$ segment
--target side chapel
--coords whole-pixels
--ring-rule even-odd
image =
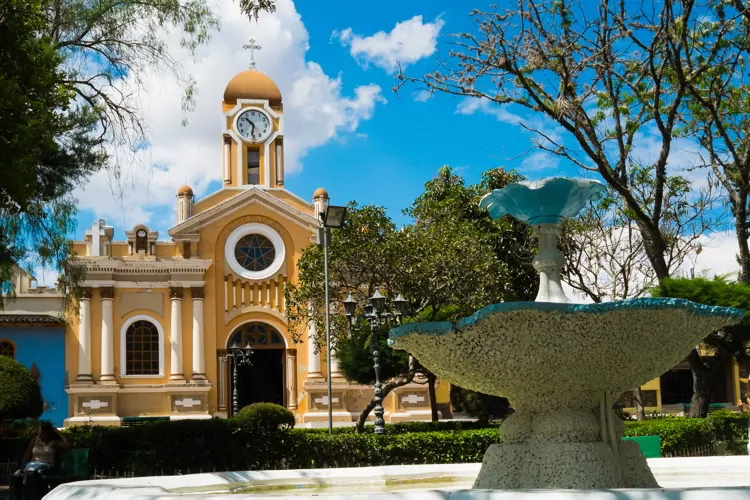
[[[141,224],[125,232],[126,241],[116,241],[114,228],[101,219],[86,231],[84,241],[75,242],[74,249],[86,268],[83,293],[66,325],[66,354],[68,414],[65,424],[121,425],[151,419],[207,419],[232,415],[233,367],[226,350],[234,343],[253,346],[252,365],[238,366],[237,389],[240,408],[258,400],[282,404],[294,412],[299,424],[323,425],[328,417],[327,376],[333,379],[332,405],[335,422],[353,422],[372,396],[373,388],[347,383],[332,358],[332,374],[326,374],[325,352],[320,353],[309,339],[317,336],[312,325],[300,344],[293,343],[285,315],[283,285],[297,278],[297,261],[306,245],[317,243],[320,214],[328,205],[328,194],[323,188],[316,190],[310,203],[284,188],[284,105],[279,87],[251,63],[249,70],[239,73],[226,85],[221,106],[223,128],[216,141],[224,156],[216,168],[224,187],[198,201],[189,185],[178,188],[176,224],[167,231],[171,241],[160,241],[158,233]],[[431,418],[427,385],[415,383],[394,390],[384,402],[386,422]],[[437,394],[443,416],[449,411],[448,384],[439,384]]]

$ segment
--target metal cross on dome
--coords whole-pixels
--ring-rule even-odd
[[[248,44],[243,45],[244,49],[250,50],[250,56],[249,69],[255,69],[256,65],[255,60],[255,50],[260,50],[262,47],[258,44],[254,38],[250,38]]]

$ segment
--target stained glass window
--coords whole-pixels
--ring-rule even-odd
[[[249,234],[242,237],[237,243],[235,247],[235,258],[240,265],[251,272],[263,271],[271,265],[275,258],[275,248],[271,241],[264,236],[257,234]]]
[[[285,344],[280,334],[275,329],[264,323],[248,323],[240,327],[232,336],[228,345],[236,344],[243,347],[249,343],[253,347],[266,345],[277,346],[283,348]]]
[[[126,333],[126,375],[158,375],[160,371],[159,362],[159,336],[158,331],[155,325],[148,321],[141,320],[133,323],[128,329]]]
[[[0,341],[0,356],[6,356],[11,358],[15,358],[15,348],[14,344],[8,341]]]

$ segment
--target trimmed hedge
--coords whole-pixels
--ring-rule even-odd
[[[365,434],[356,434],[353,428],[335,428],[332,436],[324,429],[297,429],[275,432],[258,432],[257,428],[234,421],[217,420],[161,422],[132,427],[76,427],[66,431],[76,447],[89,447],[91,469],[129,471],[142,475],[207,470],[228,470],[292,469],[411,464],[480,462],[487,448],[493,443],[499,442],[501,428],[476,422],[449,421],[437,422],[414,422],[386,425],[386,434],[378,436],[372,433],[372,426],[368,426]],[[677,417],[625,423],[625,436],[660,435],[662,453],[672,453],[727,440],[730,450],[744,450],[747,437],[747,416],[717,410],[708,419],[693,419]],[[14,449],[24,452],[27,438],[0,441],[0,450]]]
[[[657,435],[661,437],[661,453],[671,453],[681,450],[710,444],[715,442],[713,424],[707,419],[692,419],[681,417],[676,417],[655,420],[633,421],[626,422],[625,431],[625,436],[634,436]]]
[[[338,433],[333,435],[305,430],[271,433],[259,433],[230,420],[213,420],[209,421],[189,421],[161,422],[126,428],[75,428],[70,433],[74,447],[89,447],[91,469],[132,471],[139,475],[159,474],[163,471],[234,470],[287,469],[409,464],[480,462],[487,447],[500,439],[498,429],[481,429],[457,431],[399,433],[386,435]]]

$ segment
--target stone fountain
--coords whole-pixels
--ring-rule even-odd
[[[677,364],[710,332],[741,321],[745,311],[706,306],[679,299],[643,298],[596,304],[571,304],[559,282],[563,257],[556,246],[561,222],[566,218],[575,216],[588,201],[600,198],[606,187],[594,180],[553,177],[537,181],[515,183],[486,195],[480,203],[496,219],[508,214],[531,225],[538,236],[539,248],[533,264],[539,275],[539,292],[535,302],[496,303],[456,322],[410,323],[391,330],[390,337],[393,346],[407,351],[438,376],[464,388],[508,398],[516,412],[501,425],[502,442],[487,449],[474,489],[577,489],[654,488],[658,486],[636,442],[621,440],[625,425],[612,411],[613,402],[625,391],[651,380]]]

